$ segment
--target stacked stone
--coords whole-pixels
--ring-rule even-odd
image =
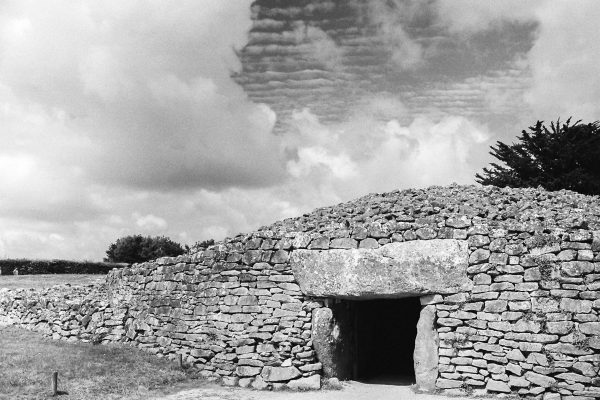
[[[600,380],[598,376],[600,364],[600,255],[600,232],[591,232],[574,226],[537,232],[535,225],[513,224],[505,227],[470,226],[467,231],[470,253],[468,273],[474,284],[471,292],[444,296],[434,296],[426,301],[436,305],[440,343],[440,358],[438,388],[460,391],[515,393],[532,398],[592,399],[600,397]]]
[[[11,292],[0,295],[0,315],[9,316],[33,329],[46,330],[56,337],[108,342],[115,341],[128,342],[163,357],[184,356],[185,362],[199,368],[203,375],[230,385],[250,386],[263,389],[288,387],[294,389],[319,388],[322,368],[314,352],[312,316],[326,305],[326,300],[303,295],[290,268],[290,256],[294,250],[373,249],[394,242],[439,239],[465,240],[469,245],[468,277],[473,283],[472,289],[458,294],[424,296],[421,303],[434,307],[440,346],[438,389],[484,393],[514,393],[533,398],[591,399],[600,397],[599,369],[600,365],[600,290],[600,203],[598,197],[585,196],[566,191],[548,192],[538,189],[501,189],[493,187],[452,186],[369,195],[355,201],[321,209],[294,219],[281,221],[250,234],[227,239],[206,250],[175,258],[165,258],[109,273],[107,292],[96,291],[92,300],[83,292],[70,291],[74,301],[47,300],[54,295]]]
[[[594,395],[598,383],[592,375],[598,373],[597,347],[578,352],[569,366],[553,373],[542,359],[557,349],[564,351],[563,341],[573,346],[568,335],[558,336],[553,326],[538,321],[548,297],[566,296],[551,322],[562,324],[564,318],[576,318],[572,326],[582,326],[584,338],[579,340],[586,345],[597,346],[597,339],[590,334],[596,325],[581,325],[577,319],[586,319],[589,324],[597,323],[598,317],[595,287],[597,267],[593,262],[596,253],[592,249],[593,232],[580,229],[583,212],[566,214],[565,210],[555,207],[545,210],[545,216],[555,216],[546,223],[540,223],[539,212],[528,214],[532,204],[518,204],[525,196],[514,198],[523,214],[517,214],[514,207],[496,206],[493,222],[483,216],[482,208],[473,206],[488,200],[474,195],[461,204],[448,204],[445,199],[417,193],[413,196],[379,196],[375,202],[370,196],[366,205],[338,206],[273,225],[248,236],[238,236],[209,251],[197,253],[191,261],[201,263],[189,268],[197,274],[206,271],[209,277],[203,290],[211,290],[209,304],[191,302],[185,309],[200,306],[214,326],[212,313],[232,311],[228,306],[244,300],[231,298],[229,292],[249,285],[238,281],[241,275],[250,273],[257,277],[257,289],[267,289],[264,282],[269,282],[269,290],[276,287],[285,291],[294,285],[291,293],[306,311],[321,307],[319,300],[303,298],[288,267],[289,252],[298,249],[320,250],[366,248],[377,248],[392,242],[438,239],[467,240],[471,250],[468,273],[474,284],[472,292],[424,299],[424,303],[436,305],[440,340],[440,376],[437,383],[438,388],[485,392],[512,392],[535,396],[548,393],[579,396]],[[245,374],[249,371],[268,379],[264,367],[232,369],[236,362],[215,365],[201,357],[205,374],[226,376],[225,383],[249,384]],[[173,285],[183,279],[169,277],[169,272],[178,273],[186,267],[179,262],[174,270],[159,270],[153,279],[158,283],[173,282],[168,289],[176,293],[181,289]],[[214,265],[223,270],[233,286],[215,285]],[[541,279],[551,265],[560,278],[556,288]],[[261,304],[271,305],[277,292],[254,293]],[[278,356],[263,361],[287,362],[285,350],[276,347]],[[141,298],[142,303],[153,300],[152,283],[146,283],[147,298]],[[580,297],[585,306],[573,310],[572,299]],[[215,328],[229,329],[230,319],[219,321]],[[279,334],[263,336],[274,345],[278,342]],[[320,373],[320,365],[312,357],[310,369]],[[223,288],[218,309],[214,295]],[[582,365],[589,367],[584,375],[576,369]],[[174,260],[159,260],[159,264],[173,264]],[[569,270],[572,276],[559,275],[562,270]],[[582,262],[587,263],[580,274],[577,269]],[[546,385],[550,376],[558,384]],[[265,277],[253,271],[269,271]],[[503,192],[493,188],[483,193]],[[288,278],[287,287],[277,287]],[[579,379],[577,388],[570,379]],[[544,192],[550,202],[553,194]],[[267,306],[265,323],[271,311]],[[191,284],[202,284],[202,281],[192,280]],[[150,309],[151,314],[157,315],[157,309]],[[540,197],[536,191],[525,192]],[[274,388],[283,386],[272,381]],[[304,323],[310,326],[308,314]],[[304,333],[310,339],[310,329]],[[182,345],[175,340],[170,345]]]
[[[95,341],[99,332],[103,329],[103,323],[99,324],[96,319],[106,313],[106,323],[115,326],[122,324],[111,320],[112,311],[109,307],[106,298],[105,286],[95,286],[73,287],[65,285],[60,285],[38,291],[21,289],[0,291],[0,316],[12,323],[17,323],[25,328],[41,332],[54,339],[73,341]]]
[[[315,389],[320,387],[321,364],[317,362],[311,341],[312,310],[322,306],[322,302],[305,298],[296,283],[289,266],[289,252],[299,244],[293,234],[282,236],[270,231],[262,231],[251,235],[238,237],[192,255],[160,259],[153,263],[145,263],[111,273],[107,279],[114,305],[128,304],[132,320],[125,325],[127,339],[156,354],[171,357],[182,353],[185,362],[200,368],[202,376],[222,380],[223,384],[263,389],[270,388]]]

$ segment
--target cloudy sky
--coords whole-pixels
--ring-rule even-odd
[[[487,151],[497,140],[512,141],[521,130],[539,119],[548,121],[569,116],[587,121],[600,119],[600,1],[377,0],[218,0],[162,1],[84,0],[66,1],[0,0],[0,257],[55,258],[101,260],[110,243],[127,234],[164,235],[184,244],[248,231],[271,222],[369,193],[437,184],[474,183],[474,174],[491,161]]]

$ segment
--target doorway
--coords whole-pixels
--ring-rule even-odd
[[[401,299],[385,299],[358,301],[353,304],[355,341],[354,379],[364,382],[408,385],[415,383],[414,363],[413,356],[418,323],[421,306],[418,298],[405,298]]]
[[[398,299],[347,300],[343,299],[332,300],[329,308],[319,310],[313,317],[313,343],[319,360],[323,363],[325,377],[336,377],[343,380],[349,379],[367,382],[407,385],[415,383],[414,351],[421,308],[419,298],[402,298]],[[436,352],[437,344],[431,344],[432,350]]]

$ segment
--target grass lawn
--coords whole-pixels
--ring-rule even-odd
[[[173,390],[171,385],[189,383],[194,379],[193,372],[179,370],[174,362],[156,357],[132,347],[117,345],[94,345],[86,343],[55,341],[44,338],[39,334],[11,326],[0,328],[0,399],[122,399],[143,399]],[[51,376],[53,371],[59,371],[59,382],[58,389],[64,393],[57,397],[51,397]],[[201,382],[195,382],[196,387]]]
[[[68,274],[43,274],[39,275],[20,275],[16,276],[12,275],[0,275],[0,289],[5,288],[11,289],[24,288],[33,288],[37,289],[50,287],[56,285],[68,283],[72,285],[87,285],[104,281],[106,275],[102,275]]]

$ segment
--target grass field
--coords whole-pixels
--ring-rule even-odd
[[[73,285],[87,285],[104,281],[106,275],[62,274],[50,274],[48,275],[20,275],[16,276],[12,275],[0,275],[0,289],[5,288],[11,289],[24,288],[32,288],[39,289],[67,283]]]
[[[71,343],[46,339],[39,334],[14,327],[0,328],[0,399],[45,399],[49,398],[65,400],[69,399],[143,399],[152,396],[171,391],[180,384],[193,381],[192,373],[178,369],[172,361],[156,357],[132,347],[117,345],[93,345],[85,343]],[[51,376],[53,371],[59,371],[59,390],[63,393],[57,397],[51,397]],[[196,387],[198,382],[194,380]]]

